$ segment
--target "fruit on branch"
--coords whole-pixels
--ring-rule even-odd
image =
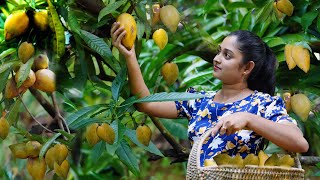
[[[160,10],[160,18],[164,25],[172,32],[176,32],[176,30],[180,21],[180,17],[179,13],[175,7],[171,5],[165,5],[167,6],[163,6]]]
[[[279,159],[278,165],[282,167],[293,167],[295,164],[294,158],[293,158],[288,154],[285,155],[280,158]]]
[[[100,141],[100,139],[97,133],[98,123],[94,123],[92,124],[88,126],[87,125],[85,136],[90,146],[94,146],[96,144]]]
[[[50,93],[55,91],[56,89],[55,73],[48,69],[41,69],[36,72],[36,80],[33,86],[33,87],[42,91]]]
[[[146,125],[144,124],[140,125],[139,125],[136,130],[136,136],[139,142],[144,145],[147,146],[149,145],[151,139],[152,133],[151,129]]]
[[[258,154],[259,162],[259,166],[264,166],[265,165],[265,161],[270,157],[262,150],[260,150]]]
[[[45,54],[39,54],[39,55],[35,57],[34,62],[32,68],[35,71],[42,69],[45,69],[49,67],[49,59],[47,55]]]
[[[283,94],[283,99],[285,103],[285,105],[287,112],[291,111],[292,107],[291,106],[291,93],[287,92]]]
[[[137,33],[137,27],[136,22],[132,15],[131,15],[127,13],[122,13],[117,19],[116,21],[120,23],[120,26],[123,26],[126,32],[126,33],[122,40],[122,44],[128,49],[131,49],[135,41]]]
[[[267,166],[278,166],[279,160],[279,158],[277,154],[275,153],[274,153],[266,160],[264,165]]]
[[[294,46],[289,44],[287,44],[286,46],[285,44],[285,48],[284,52],[287,65],[290,71],[292,69],[296,66],[296,64],[293,58],[292,54],[292,50]]]
[[[154,32],[152,37],[157,46],[161,49],[160,50],[164,49],[164,48],[166,45],[168,41],[168,37],[167,32],[163,29],[161,28],[159,29]]]
[[[277,9],[283,13],[289,16],[292,16],[294,8],[293,4],[288,0],[277,0],[276,5]]]
[[[155,26],[157,23],[161,21],[160,16],[160,5],[158,4],[153,4],[152,9],[152,17],[151,26]]]
[[[291,97],[291,106],[293,111],[297,116],[301,118],[301,120],[305,122],[308,118],[309,114],[311,110],[311,103],[309,99],[306,95],[302,94],[296,94]]]
[[[243,161],[244,165],[257,165],[258,167],[259,163],[259,159],[257,155],[253,154],[248,154],[244,159]]]
[[[12,153],[14,158],[24,159],[28,158],[29,155],[28,154],[26,148],[26,144],[24,143],[16,143],[18,144],[13,144],[9,146],[10,149]]]
[[[299,68],[303,70],[306,74],[309,71],[310,67],[310,55],[308,49],[307,49],[302,46],[295,46],[292,48],[292,52],[291,52],[293,59]]]
[[[34,82],[35,84],[36,78],[35,73],[30,69],[29,75],[28,75],[27,79],[23,82],[21,86],[26,87],[24,88],[28,88],[32,86],[33,86]],[[18,71],[15,76],[15,81],[18,82],[20,74],[20,72]]]
[[[34,23],[37,28],[38,28],[42,31],[46,31],[48,27],[48,11],[46,10],[40,10],[42,11],[35,12],[34,15]]]
[[[23,34],[27,31],[29,24],[29,19],[27,15],[24,11],[18,11],[20,12],[16,12],[9,15],[6,20],[4,26],[4,32],[5,40],[8,41]]]
[[[63,144],[56,144],[55,146],[50,148],[46,153],[45,158],[46,163],[49,167],[50,169],[54,169],[54,163],[58,163],[56,164],[61,165],[63,161],[67,158],[68,152],[68,148]]]
[[[33,45],[31,44],[33,43],[29,43],[25,41],[26,42],[21,43],[18,49],[18,56],[20,60],[24,63],[26,63],[34,54],[35,50]]]
[[[178,78],[179,74],[179,70],[177,64],[169,62],[168,62],[164,64],[161,70],[161,74],[166,82],[167,82],[168,85],[172,85]]]
[[[1,117],[0,120],[0,138],[3,139],[4,139],[8,136],[9,132],[10,126],[7,120],[3,117]]]
[[[5,92],[5,98],[10,99],[18,96],[20,92],[22,95],[27,89],[26,87],[22,86],[21,85],[18,89],[17,86],[16,82],[14,78],[10,78],[7,83],[6,85]]]
[[[29,173],[34,180],[42,180],[44,178],[46,171],[46,164],[44,159],[34,158],[29,158],[27,162],[27,169]]]
[[[60,177],[66,179],[70,168],[69,162],[66,160],[64,160],[61,164],[60,166],[58,163],[54,162],[54,172]]]
[[[273,5],[274,8],[276,12],[276,17],[277,15],[278,19],[282,19],[283,17],[283,13],[280,11],[278,9],[276,4],[278,3],[274,2]]]
[[[106,142],[111,145],[114,143],[115,139],[115,132],[113,128],[108,124],[106,123],[101,123],[103,124],[98,127],[97,128],[97,134],[99,137],[100,138]]]
[[[28,141],[26,144],[26,150],[29,157],[30,158],[35,158],[39,156],[40,151],[42,147],[42,145],[37,141]]]

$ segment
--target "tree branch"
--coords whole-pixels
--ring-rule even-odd
[[[29,90],[31,93],[38,101],[49,114],[53,119],[54,119],[57,112],[56,111],[52,105],[42,96],[40,92],[38,92],[38,90],[31,88],[29,88]]]

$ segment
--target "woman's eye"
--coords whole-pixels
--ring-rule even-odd
[[[231,58],[231,57],[229,53],[225,53],[225,57],[227,58]]]

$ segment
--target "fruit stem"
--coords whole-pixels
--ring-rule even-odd
[[[64,124],[66,128],[68,133],[70,134],[70,131],[68,126],[64,118],[61,116],[59,108],[56,101],[56,97],[54,92],[52,92],[51,95],[53,104],[56,111],[56,114],[55,119],[59,120],[58,121],[58,122],[60,129],[64,130]]]
[[[21,102],[24,106],[28,113],[29,113],[33,120],[37,122],[41,127],[49,132],[54,133],[54,132],[42,125],[43,124],[39,122],[32,114],[22,99],[21,94],[18,95],[20,100],[21,100]]]

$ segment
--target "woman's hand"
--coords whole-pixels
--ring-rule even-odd
[[[121,27],[120,28],[120,23],[116,22],[112,25],[111,29],[112,45],[116,47],[122,55],[124,55],[126,59],[134,55],[135,57],[135,52],[134,45],[129,51],[121,42],[122,40],[126,34],[126,32],[123,26]]]
[[[246,114],[248,113],[241,112],[238,112],[222,117],[212,130],[212,136],[215,136],[218,132],[222,135],[226,133],[227,133],[227,135],[233,134],[237,131],[241,130],[242,129],[246,129],[247,127],[248,122],[248,118],[246,118]]]

